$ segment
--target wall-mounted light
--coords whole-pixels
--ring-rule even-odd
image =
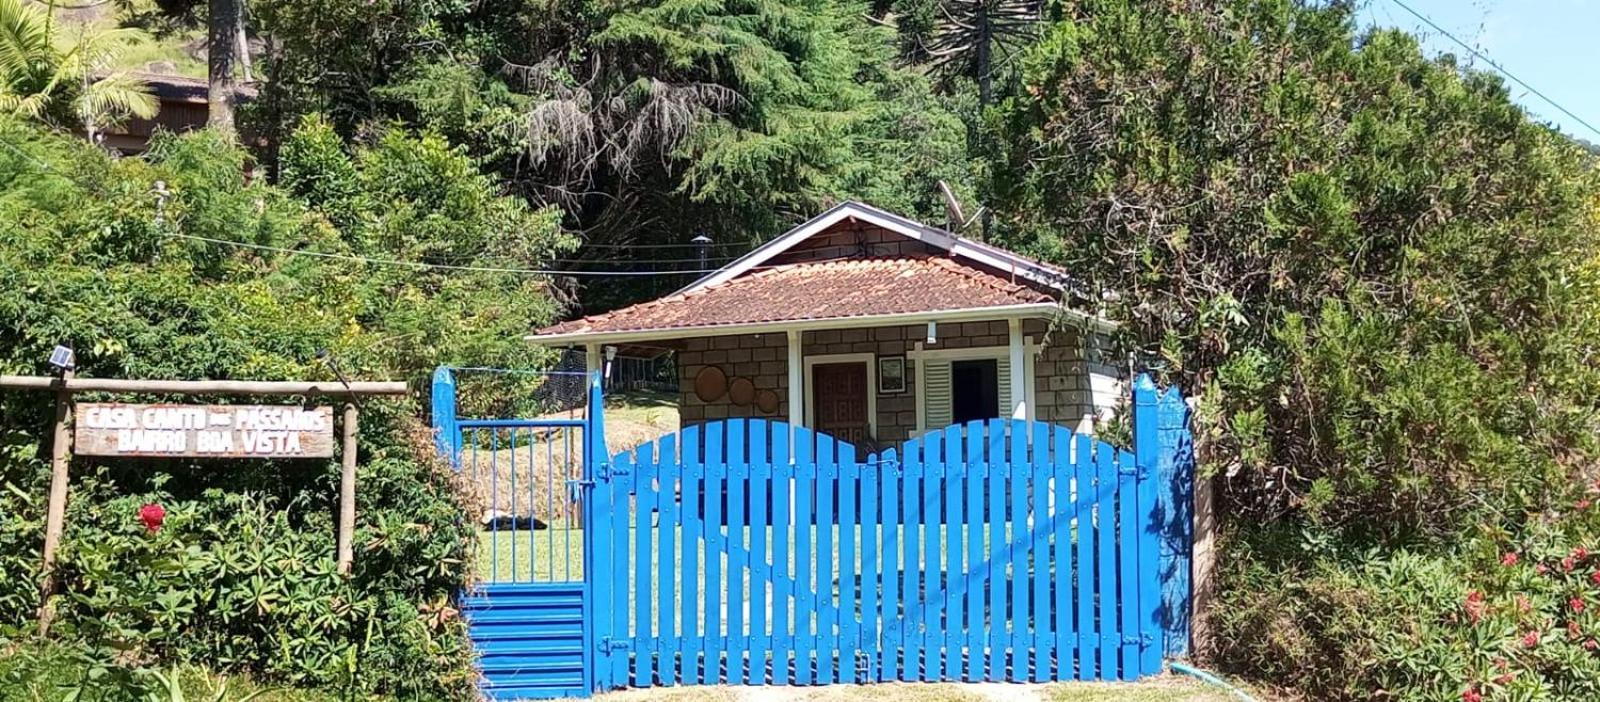
[[[926,342],[932,344],[937,342],[937,321],[929,321],[927,325]]]
[[[612,367],[617,354],[617,347],[613,346],[605,346],[604,351],[605,364],[604,367],[604,375],[605,379],[609,380]]]

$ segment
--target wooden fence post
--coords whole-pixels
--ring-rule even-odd
[[[65,513],[68,497],[71,444],[71,423],[72,393],[65,389],[66,382],[74,376],[73,369],[66,369],[62,373],[56,398],[51,461],[52,474],[47,511],[46,531],[42,548],[42,579],[40,588],[39,633],[41,637],[47,635],[53,618],[52,598],[56,585],[55,571],[56,553],[63,535]]]
[[[353,560],[353,532],[355,527],[356,493],[357,437],[359,421],[358,407],[352,402],[345,404],[343,410],[342,433],[342,465],[340,485],[340,506],[337,541],[338,573],[346,575],[350,573]]]

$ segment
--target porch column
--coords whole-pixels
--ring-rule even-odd
[[[805,426],[805,396],[802,348],[801,344],[803,332],[798,330],[788,330],[787,335],[787,363],[788,403],[789,407],[788,416],[790,427]],[[791,447],[794,446],[794,436],[791,428]]]
[[[1026,357],[1022,331],[1022,319],[1013,318],[1009,320],[1009,355],[1010,377],[1011,417],[1015,419],[1027,419]]]
[[[601,370],[601,350],[599,344],[591,343],[585,345],[585,357],[587,374],[591,376],[596,372]],[[584,388],[587,388],[588,379],[586,376]]]

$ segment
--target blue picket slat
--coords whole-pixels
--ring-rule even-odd
[[[687,431],[681,448],[683,485],[682,497],[684,513],[681,544],[682,572],[681,576],[682,627],[680,635],[684,647],[680,660],[680,674],[684,684],[704,684],[704,679],[700,670],[701,651],[698,644],[704,640],[699,605],[703,590],[700,579],[699,561],[703,536],[703,502],[700,489],[703,478],[703,468],[700,461],[701,447],[698,432],[691,441]]]
[[[726,470],[724,430],[733,431],[734,425],[730,422],[714,422],[706,425],[706,443],[703,455],[704,486],[702,496],[705,506],[703,513],[704,553],[704,572],[705,580],[703,588],[705,625],[704,632],[708,642],[714,642],[724,637],[723,614],[729,603],[724,593],[723,566],[726,549],[724,534],[723,506],[726,498],[723,476]],[[724,681],[722,661],[723,646],[708,644],[701,648],[704,658],[704,681],[709,684],[719,684]]]
[[[1053,645],[1051,626],[1054,622],[1050,606],[1049,584],[1051,575],[1049,513],[1049,451],[1050,427],[1044,423],[1031,423],[1030,460],[1032,475],[1030,489],[1032,508],[1028,522],[1029,558],[1033,587],[1026,624],[1031,633],[1030,644],[1033,656],[1031,681],[1044,682],[1049,679],[1048,669],[1049,665],[1048,657]]]
[[[768,627],[772,595],[773,569],[768,557],[771,526],[770,509],[772,502],[771,482],[772,465],[769,453],[773,432],[781,431],[787,434],[787,425],[764,422],[752,421],[749,459],[751,463],[750,500],[751,560],[750,580],[751,600],[750,623],[751,637],[749,644],[750,668],[746,682],[759,685],[767,683],[767,656],[772,647],[772,637]]]
[[[1053,680],[1060,681],[1073,680],[1075,667],[1071,648],[1073,636],[1076,632],[1073,616],[1072,577],[1074,553],[1071,534],[1072,521],[1072,483],[1076,467],[1072,459],[1072,433],[1062,427],[1054,427],[1051,432],[1052,444],[1053,506],[1051,515],[1054,549],[1053,597],[1055,666]]]
[[[944,484],[944,441],[942,432],[934,432],[927,435],[924,445],[923,476],[919,492],[921,523],[924,540],[922,550],[922,606],[920,647],[922,655],[922,681],[935,681],[943,679],[943,621],[946,615],[941,563],[942,549],[940,543],[943,522],[940,497]]]
[[[965,632],[965,651],[966,667],[962,678],[973,683],[983,680],[984,648],[988,626],[985,608],[986,583],[980,578],[987,555],[984,548],[984,491],[990,483],[991,475],[986,455],[987,446],[985,424],[980,421],[971,421],[965,425],[966,442],[964,447],[966,467],[964,525],[966,544],[964,588]]]
[[[1137,633],[1141,630],[1138,620],[1138,597],[1137,546],[1142,530],[1136,511],[1136,478],[1137,470],[1132,453],[1118,450],[1117,459],[1119,477],[1117,502],[1119,511],[1117,548],[1119,580],[1118,605],[1120,616],[1121,644],[1120,679],[1128,682],[1139,676],[1140,653]]]
[[[897,454],[892,448],[883,453],[880,471],[882,504],[883,546],[883,593],[881,605],[883,633],[879,642],[880,671],[883,680],[901,680],[901,666],[899,660],[901,603],[899,589],[900,574],[899,557],[900,527],[899,509],[900,495],[900,471]]]
[[[783,685],[790,681],[789,661],[795,645],[790,623],[791,599],[794,594],[794,581],[791,568],[792,512],[794,492],[794,452],[791,448],[791,438],[803,441],[804,430],[796,428],[792,437],[789,431],[774,432],[773,475],[772,485],[773,507],[774,598],[772,612],[772,675],[774,684]]]
[[[904,550],[901,589],[905,606],[899,626],[902,655],[901,681],[913,681],[922,679],[921,651],[922,647],[922,614],[925,609],[925,595],[922,588],[921,535],[919,527],[921,507],[920,491],[924,482],[923,477],[922,455],[926,437],[907,443],[902,459],[901,508],[900,518],[902,543]]]
[[[1005,681],[1006,625],[1008,621],[1006,563],[1006,532],[1005,497],[1010,464],[1006,454],[1006,420],[995,419],[988,422],[989,460],[988,512],[986,516],[990,542],[985,581],[989,591],[989,610],[987,632],[988,664],[987,679],[991,681]]]
[[[681,493],[682,488],[681,469],[677,459],[678,439],[686,440],[689,435],[686,431],[683,435],[666,437],[659,444],[657,477],[660,494],[656,530],[659,540],[657,571],[658,590],[655,594],[657,622],[657,635],[673,642],[680,642],[677,617],[681,609],[678,604],[677,583],[680,572],[677,567],[682,516]],[[663,685],[672,685],[680,680],[678,658],[681,648],[674,646],[660,650],[659,663],[659,675]]]
[[[1097,484],[1092,453],[1093,441],[1089,436],[1076,436],[1075,457],[1076,466],[1074,496],[1075,541],[1077,556],[1077,630],[1079,636],[1077,666],[1077,680],[1096,680],[1098,668],[1096,655],[1099,637],[1102,631],[1093,609],[1096,590],[1095,584],[1099,568],[1095,562],[1095,533],[1093,513]]]
[[[1110,445],[1099,443],[1096,448],[1097,484],[1096,528],[1099,566],[1099,605],[1100,635],[1099,650],[1101,679],[1115,679],[1117,672],[1117,656],[1121,633],[1116,616],[1117,572],[1114,501],[1116,489],[1116,475],[1115,450]]]
[[[634,626],[632,634],[634,638],[652,637],[650,594],[653,590],[651,579],[652,554],[651,539],[654,533],[650,523],[656,508],[657,494],[654,483],[657,472],[654,457],[654,441],[639,446],[633,470],[636,510],[634,578],[630,589],[634,596]],[[634,687],[646,687],[654,684],[653,656],[649,651],[635,651]]]
[[[726,637],[729,642],[726,652],[726,680],[730,683],[747,684],[748,680],[746,672],[745,657],[748,636],[745,631],[745,612],[748,604],[745,592],[747,557],[745,518],[745,508],[749,493],[748,466],[745,452],[750,443],[749,436],[759,427],[763,420],[752,420],[747,424],[744,419],[729,421],[727,456],[727,465],[724,471],[727,522],[725,541],[727,545],[727,567],[726,571],[727,591]]]
[[[836,464],[838,453],[845,445],[830,442],[826,446],[819,441],[816,465],[817,516],[816,521],[817,558],[816,575],[817,598],[815,607],[818,644],[816,655],[817,677],[818,684],[831,684],[837,681],[835,654],[839,647],[837,638],[838,608],[834,600],[834,498],[838,485]]]
[[[824,441],[831,443],[832,439],[823,435],[807,432],[804,440],[800,440],[797,435],[795,475],[795,545],[796,561],[794,627],[795,655],[795,679],[798,685],[814,684],[813,655],[816,645],[815,634],[816,587],[814,581],[815,508],[816,468],[815,456]]]
[[[961,648],[963,589],[964,572],[961,556],[963,536],[959,530],[963,481],[965,476],[963,443],[960,426],[953,425],[945,428],[942,450],[943,471],[939,483],[942,494],[942,533],[944,557],[942,622],[940,644],[944,653],[942,680],[959,678],[962,663]]]
[[[879,505],[879,474],[877,454],[871,454],[864,465],[858,466],[862,486],[861,525],[862,534],[861,563],[862,602],[861,606],[862,624],[861,636],[856,645],[862,649],[867,669],[864,682],[882,682],[880,651],[883,647],[881,632],[882,619],[878,608],[882,587],[880,566],[882,555],[879,545],[880,510]]]
[[[843,682],[861,682],[857,670],[857,654],[860,648],[861,627],[859,613],[859,593],[858,574],[860,570],[857,559],[859,511],[862,483],[854,447],[840,452],[834,483],[837,487],[839,496],[838,538],[840,543],[839,598],[837,610],[840,624],[838,646],[839,680]]]
[[[1014,682],[1027,681],[1029,586],[1027,558],[1030,542],[1027,533],[1027,504],[1026,497],[1031,470],[1027,456],[1028,429],[1026,421],[1014,420],[1010,424],[1010,454],[1008,462],[1010,485],[1009,533],[1008,550],[1010,558],[1009,581],[1011,607],[1006,616],[1010,632],[1008,639],[1011,651],[1007,680]]]

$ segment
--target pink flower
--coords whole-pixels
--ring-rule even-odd
[[[1561,565],[1564,572],[1571,572],[1575,566],[1575,559],[1570,556],[1561,560]]]
[[[1572,610],[1577,613],[1582,613],[1586,607],[1585,601],[1580,597],[1574,597],[1569,600],[1569,605]]]
[[[1474,688],[1469,687],[1461,694],[1462,702],[1482,702],[1482,695]]]
[[[1494,678],[1493,682],[1498,685],[1504,685],[1508,684],[1514,680],[1516,676],[1515,673],[1510,672],[1506,672]]]
[[[1470,620],[1474,623],[1479,622],[1484,614],[1485,608],[1484,596],[1481,592],[1474,590],[1469,593],[1463,606]]]
[[[1531,601],[1524,595],[1518,595],[1516,601],[1519,612],[1526,613],[1531,610]]]
[[[1597,585],[1600,585],[1600,569],[1591,574],[1591,581]]]
[[[1598,642],[1592,638],[1586,640],[1583,645],[1585,649],[1593,651],[1600,647],[1600,642]]]
[[[1535,572],[1540,575],[1545,575],[1548,571],[1548,567],[1544,564],[1540,563],[1535,565]]]
[[[1501,556],[1501,562],[1503,566],[1514,566],[1519,562],[1520,558],[1516,552],[1507,552]]]
[[[1588,498],[1584,498],[1575,503],[1574,507],[1578,510],[1585,510],[1592,505],[1592,501]]]
[[[1586,557],[1588,553],[1586,549],[1582,547],[1576,547],[1572,552],[1572,558],[1581,560]]]
[[[139,511],[138,516],[144,524],[148,533],[156,533],[162,526],[166,513],[165,509],[160,504],[154,503],[145,504]]]
[[[1534,648],[1540,643],[1540,634],[1537,630],[1527,632],[1522,638],[1522,643],[1525,648]]]

